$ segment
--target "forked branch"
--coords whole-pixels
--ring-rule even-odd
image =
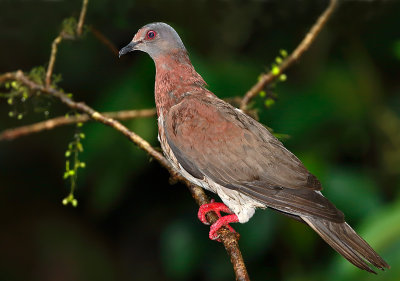
[[[201,205],[211,202],[201,187],[193,185],[186,179],[179,175],[176,171],[162,154],[154,148],[145,140],[138,135],[131,131],[117,120],[106,116],[96,111],[82,102],[75,102],[64,93],[56,89],[38,84],[31,80],[21,71],[11,73],[7,73],[0,76],[0,81],[4,81],[11,80],[18,81],[33,91],[38,91],[55,97],[69,107],[85,114],[92,119],[111,127],[121,133],[140,148],[148,153],[152,158],[157,160],[162,166],[168,170],[173,179],[183,182],[189,189],[197,204]],[[245,281],[250,280],[247,272],[243,258],[238,245],[238,237],[225,228],[223,228],[218,231],[221,240],[232,262],[237,280]],[[218,218],[215,213],[207,214],[207,219],[212,225]]]
[[[333,12],[337,4],[337,0],[330,0],[330,4],[326,9],[320,16],[316,22],[300,43],[296,48],[279,66],[279,71],[271,71],[267,73],[262,75],[258,82],[246,93],[242,100],[240,107],[242,110],[246,110],[251,100],[258,95],[259,92],[263,90],[266,86],[272,82],[277,78],[288,68],[303,55],[304,52],[308,49],[322,29],[326,23]]]

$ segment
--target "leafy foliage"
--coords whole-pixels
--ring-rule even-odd
[[[78,123],[76,132],[74,135],[74,139],[68,144],[68,148],[65,153],[66,160],[65,165],[65,171],[63,177],[65,179],[70,179],[70,191],[69,195],[62,200],[63,205],[71,204],[75,208],[78,204],[78,200],[73,196],[76,188],[78,171],[81,168],[86,168],[86,163],[79,160],[79,153],[83,152],[83,146],[81,140],[85,138],[85,134],[81,132],[80,128],[82,127],[83,123]]]

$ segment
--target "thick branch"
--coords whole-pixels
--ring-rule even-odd
[[[11,140],[34,133],[37,133],[46,130],[51,130],[57,127],[73,124],[86,122],[92,120],[87,114],[82,114],[75,116],[62,116],[54,118],[44,121],[33,124],[10,129],[4,131],[0,133],[0,141],[5,140]],[[102,113],[102,115],[111,118],[118,120],[125,120],[139,118],[151,117],[156,115],[156,109],[144,109],[142,110],[132,110],[113,112],[108,112]]]
[[[233,233],[223,226],[218,232],[221,240],[227,252],[230,257],[232,265],[233,265],[236,278],[237,281],[248,281],[250,280],[245,264],[242,254],[240,250],[238,242],[239,238],[239,234]],[[203,189],[192,184],[189,184],[188,187],[192,195],[196,202],[199,206],[210,203],[209,199],[204,193]],[[213,212],[209,212],[206,216],[209,223],[212,224],[218,220],[218,216]]]
[[[242,110],[246,110],[249,103],[257,94],[278,77],[290,66],[297,60],[299,59],[304,52],[308,49],[315,39],[320,32],[323,27],[326,23],[334,10],[337,4],[337,0],[331,0],[329,5],[324,12],[320,16],[316,22],[309,31],[301,42],[293,52],[283,61],[279,67],[279,71],[274,73],[271,70],[269,73],[263,74],[259,80],[245,95],[242,100],[240,107]]]
[[[111,127],[124,135],[141,149],[147,152],[150,156],[158,161],[163,167],[167,169],[174,180],[178,180],[186,184],[197,204],[202,205],[210,202],[210,200],[201,187],[193,185],[189,181],[178,174],[178,173],[161,153],[155,149],[145,140],[127,128],[119,122],[96,111],[82,102],[75,102],[64,93],[53,88],[44,86],[36,83],[23,74],[20,70],[14,73],[7,73],[0,76],[0,81],[12,80],[16,80],[24,84],[32,91],[39,91],[43,93],[51,95],[59,99],[70,108],[84,113],[92,119]],[[225,228],[221,228],[218,233],[223,244],[232,262],[237,280],[244,281],[250,280],[247,272],[243,258],[238,245],[238,237]],[[206,216],[210,223],[214,223],[218,218],[215,213],[211,213]]]

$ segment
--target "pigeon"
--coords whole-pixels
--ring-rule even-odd
[[[233,231],[229,224],[236,222],[247,223],[257,208],[264,209],[269,208],[298,220],[308,225],[334,249],[355,266],[372,273],[376,273],[370,265],[383,270],[390,267],[349,225],[345,220],[344,214],[333,205],[321,192],[322,187],[320,181],[308,171],[299,159],[293,154],[261,124],[240,110],[220,99],[208,89],[205,81],[194,69],[182,40],[174,29],[166,23],[157,22],[148,24],[139,29],[129,44],[120,50],[119,56],[137,50],[145,52],[153,59],[156,68],[155,87],[155,97],[158,119],[159,140],[165,157],[180,174],[192,183],[217,194],[223,203],[213,201],[200,207],[198,217],[203,223],[207,223],[205,216],[207,212],[216,211],[220,219],[211,226],[209,235],[210,239],[218,239],[217,230],[224,225]],[[220,211],[229,214],[222,217]]]

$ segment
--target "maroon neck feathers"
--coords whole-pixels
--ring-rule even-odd
[[[209,92],[209,91],[205,89],[206,84],[202,77],[197,73],[191,63],[187,54],[183,49],[167,55],[162,55],[155,58],[154,59],[156,67],[155,93],[155,98],[158,117],[161,113],[164,117],[171,107],[179,103],[188,93]]]

